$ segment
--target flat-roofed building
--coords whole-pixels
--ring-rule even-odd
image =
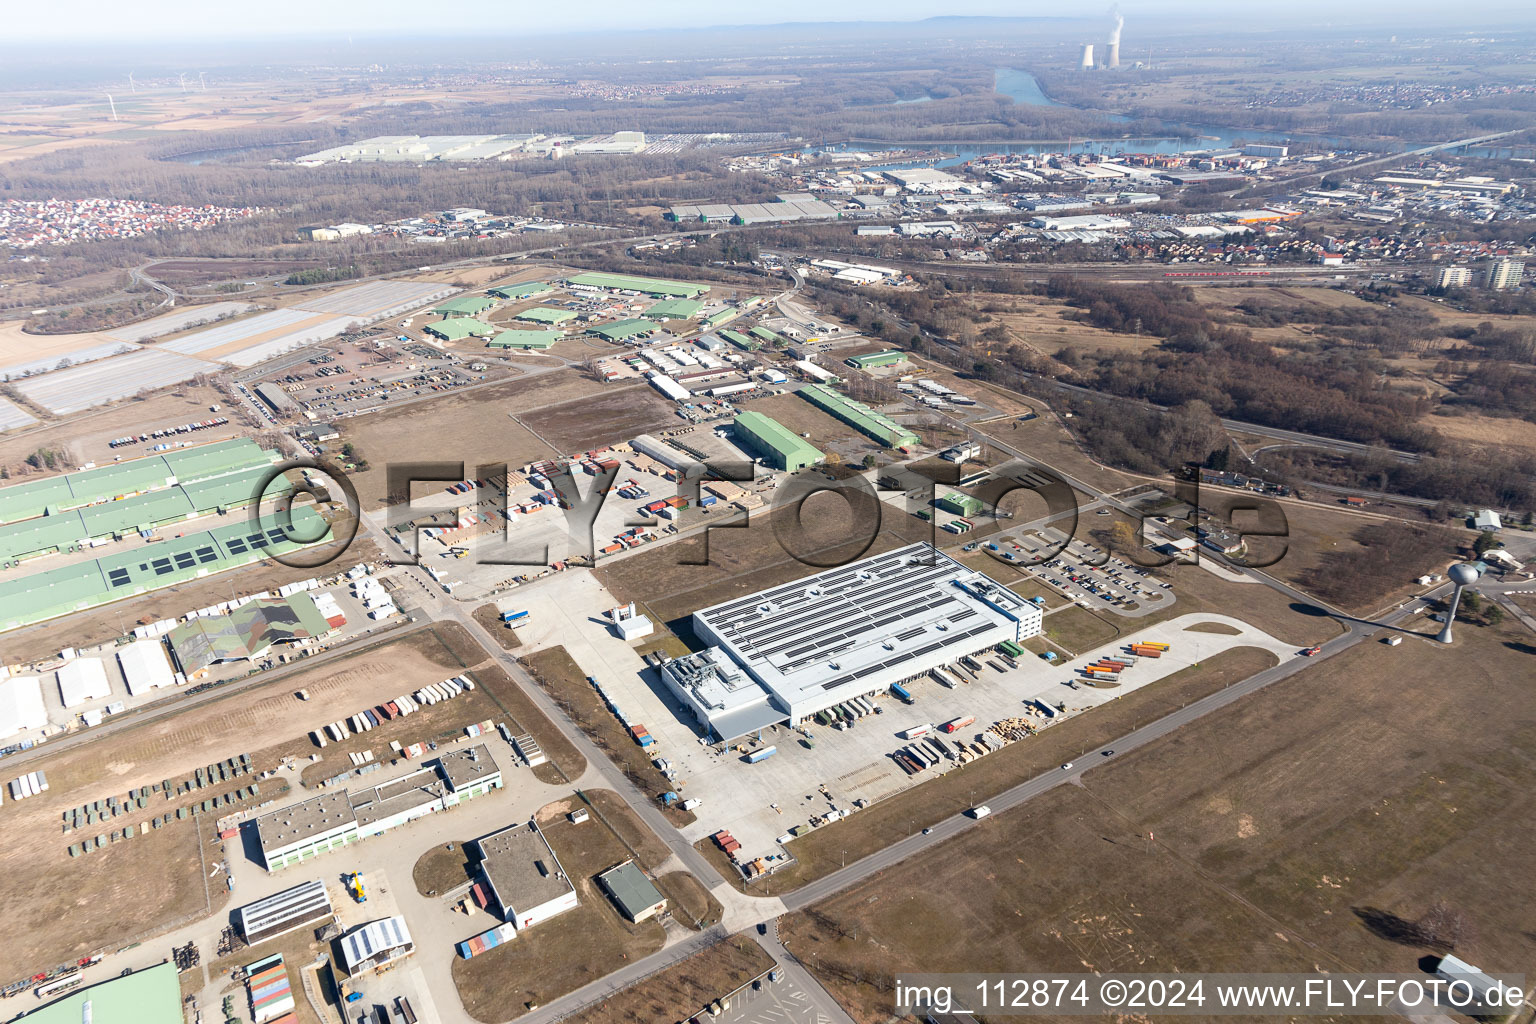
[[[335,915],[324,882],[314,879],[239,908],[235,913],[236,921],[242,934],[251,946],[295,930],[330,920]]]
[[[1006,640],[1018,642],[1041,632],[1042,610],[983,574],[921,542],[698,611],[692,619],[698,637],[719,649],[703,661],[696,654],[662,677],[699,720],[724,740],[776,722],[796,723],[853,698],[887,691],[892,684],[907,683],[964,656],[987,650]],[[730,673],[726,658],[762,689],[765,699],[752,692],[745,679]]]
[[[350,978],[370,970],[382,970],[415,953],[415,946],[404,918],[395,916],[366,924],[344,935],[340,941],[343,966]]]
[[[464,801],[504,786],[500,768],[486,744],[476,744],[462,749],[443,753],[439,759],[393,779],[346,792],[327,793],[256,818],[256,827],[267,870],[273,871],[365,837],[376,836],[409,822],[455,806]]]
[[[475,841],[471,845],[478,859],[477,870],[489,894],[505,920],[520,931],[578,907],[578,898],[556,855],[541,831],[530,823],[513,825]]]
[[[597,875],[597,881],[623,915],[631,922],[638,923],[657,916],[667,909],[667,900],[632,859]]]
[[[345,791],[323,793],[306,801],[259,816],[254,822],[266,869],[271,872],[360,839],[357,819]]]

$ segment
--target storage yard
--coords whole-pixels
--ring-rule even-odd
[[[171,716],[98,736],[90,744],[49,751],[25,766],[45,773],[50,789],[35,797],[0,807],[8,839],[0,865],[16,883],[0,895],[0,909],[34,923],[0,941],[0,963],[42,966],[104,946],[117,947],[150,922],[168,922],[205,908],[196,835],[208,832],[211,819],[172,814],[170,823],[72,859],[65,847],[108,827],[85,825],[82,835],[60,834],[59,814],[128,790],[191,782],[206,764],[247,753],[255,775],[232,777],[192,794],[150,792],[147,805],[111,822],[113,830],[253,784],[260,788],[252,803],[236,802],[215,817],[299,790],[299,765],[312,754],[323,754],[328,771],[315,764],[317,778],[349,770],[348,753],[372,748],[379,757],[388,757],[390,736],[445,742],[465,735],[464,726],[491,716],[548,737],[548,721],[525,707],[512,719],[484,687],[395,720],[389,732],[373,730],[319,750],[306,732],[376,704],[382,691],[406,693],[463,671],[454,651],[468,652],[463,635],[447,627],[442,641],[430,630],[301,670],[278,683],[233,691]],[[511,747],[498,735],[490,742],[504,767],[517,763]],[[147,907],[143,914],[121,915],[121,901],[138,890],[134,905]],[[298,760],[269,779],[259,777],[286,758]],[[76,902],[84,888],[105,895],[85,906]],[[495,672],[481,678],[500,691],[510,683]],[[216,879],[215,898],[223,900],[223,882]],[[209,864],[219,856],[216,847],[208,853]],[[294,698],[301,688],[309,699]]]

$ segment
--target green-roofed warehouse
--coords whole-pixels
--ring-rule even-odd
[[[93,1021],[97,1024],[182,1024],[184,1019],[178,974],[173,964],[165,962],[149,968],[76,989],[50,1003],[28,1011],[28,1020],[44,1024],[80,1024]]]
[[[323,517],[310,505],[294,507],[290,529],[285,532],[270,515],[253,525],[244,515],[236,522],[145,546],[0,582],[0,632],[174,585],[262,560],[272,554],[284,554],[332,539]]]
[[[901,364],[907,361],[907,354],[899,350],[884,351],[851,357],[846,360],[847,364],[858,369],[864,369]]]
[[[559,331],[549,331],[509,329],[501,332],[488,340],[488,346],[495,348],[529,349],[544,350],[551,348],[565,336]]]
[[[703,303],[692,299],[677,298],[660,300],[653,305],[642,314],[646,318],[655,320],[678,319],[691,319],[697,317],[703,308]]]
[[[734,330],[721,330],[718,335],[744,351],[756,351],[762,347],[762,342]]]
[[[571,310],[539,306],[524,310],[514,315],[514,319],[552,325],[562,323],[576,318],[578,314]]]
[[[139,458],[31,482],[15,484],[0,488],[0,523],[8,523],[171,486],[173,482],[197,481],[272,462],[274,456],[264,451],[250,438],[237,438]]]
[[[896,448],[912,448],[920,442],[917,435],[891,418],[873,410],[862,403],[849,399],[823,384],[808,384],[798,390],[797,394],[887,447]]]
[[[778,346],[787,345],[787,340],[777,333],[761,325],[755,325],[750,328],[749,333],[766,343]]]
[[[209,480],[178,484],[173,487],[0,526],[0,562],[75,548],[90,540],[115,538],[208,514],[244,507],[256,499],[256,489],[266,484],[262,496],[270,501],[291,490],[291,484],[282,477],[266,480],[271,466],[264,465]]]
[[[770,417],[756,411],[744,411],[735,416],[734,425],[737,437],[759,452],[768,463],[776,468],[791,472],[825,461],[823,453]]]
[[[722,324],[735,319],[741,315],[741,311],[733,308],[726,308],[711,315],[705,319],[705,323],[708,328],[714,328]]]
[[[460,341],[474,337],[483,337],[497,333],[497,329],[482,321],[468,317],[453,317],[425,325],[425,331],[449,342]]]
[[[980,500],[972,496],[950,491],[935,501],[935,505],[942,510],[958,516],[972,516],[980,514],[985,509],[985,504]]]
[[[601,337],[606,340],[616,342],[650,334],[658,329],[654,322],[643,319],[628,319],[591,328],[587,333]]]
[[[515,300],[529,298],[551,292],[555,289],[549,284],[544,282],[526,282],[518,284],[499,285],[488,290],[489,294],[505,300]]]
[[[432,313],[447,316],[474,316],[495,305],[494,300],[483,296],[461,296],[444,302],[433,308]]]
[[[601,273],[581,273],[568,278],[568,284],[579,289],[603,289],[619,291],[632,291],[660,298],[672,297],[693,298],[708,291],[710,286],[697,284],[625,275]]]

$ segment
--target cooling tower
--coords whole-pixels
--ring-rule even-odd
[[[1083,47],[1080,65],[1080,69],[1085,70],[1091,70],[1094,66],[1094,61],[1093,44],[1087,42]]]

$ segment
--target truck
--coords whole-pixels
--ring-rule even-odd
[[[746,757],[747,763],[752,764],[759,763],[776,754],[776,746],[771,745],[751,752]]]
[[[972,808],[970,813],[973,818],[978,820],[987,816],[991,813],[989,806],[985,805],[979,805]]]
[[[530,619],[530,613],[526,610],[511,610],[501,613],[501,621],[509,625],[515,625],[524,623]]]
[[[910,693],[901,685],[896,683],[892,683],[889,688],[892,695],[907,704],[914,704],[914,699]]]
[[[974,724],[975,720],[974,716],[964,716],[942,724],[939,728],[944,732],[951,734],[970,725]]]
[[[932,728],[931,724],[922,724],[908,728],[897,735],[901,738],[910,740],[919,738],[928,734]]]

